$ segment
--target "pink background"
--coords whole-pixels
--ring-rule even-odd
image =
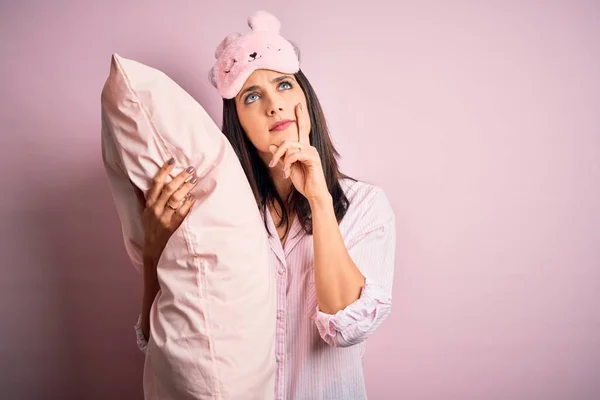
[[[269,10],[282,19],[284,35],[298,43],[303,51],[303,68],[320,96],[347,173],[383,186],[392,202],[398,221],[397,263],[393,315],[369,342],[366,359],[366,377],[371,399],[482,399],[600,399],[600,5],[592,1],[485,2],[307,1],[37,1],[2,2],[0,13],[0,135],[1,163],[0,388],[5,399],[141,399],[142,356],[137,350],[132,327],[141,303],[141,283],[125,256],[117,220],[99,156],[100,91],[108,73],[111,52],[161,68],[197,98],[220,124],[220,99],[206,78],[217,43],[230,31],[246,29],[245,17],[258,8]]]

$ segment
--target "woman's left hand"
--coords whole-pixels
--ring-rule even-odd
[[[298,104],[295,109],[299,140],[295,141],[287,140],[281,143],[279,147],[274,145],[269,146],[269,149],[273,155],[270,165],[271,169],[279,163],[283,168],[283,173],[285,178],[291,178],[292,183],[299,192],[310,201],[330,196],[323,170],[319,154],[315,147],[311,146],[309,137],[310,127],[307,114],[303,112],[301,104]]]

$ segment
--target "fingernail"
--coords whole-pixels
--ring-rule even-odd
[[[175,161],[175,160],[173,157],[168,160],[168,165],[173,165]]]
[[[194,167],[191,167],[191,166],[187,168],[186,171],[186,172],[191,173],[194,171]]]
[[[195,175],[190,181],[190,183],[195,184],[198,180],[198,179]]]
[[[273,159],[269,164],[269,167],[273,167],[274,163]]]
[[[299,104],[299,108],[302,112],[303,108],[302,103]]]

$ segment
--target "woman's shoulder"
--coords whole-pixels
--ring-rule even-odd
[[[387,200],[387,197],[384,191],[381,187],[374,184],[363,181],[351,179],[352,178],[343,178],[339,181],[341,187],[350,203],[371,203],[377,200]]]
[[[362,181],[343,177],[340,181],[340,185],[346,196],[349,201],[349,206],[347,212],[347,216],[354,220],[359,219],[366,218],[370,220],[377,220],[382,221],[389,220],[394,218],[394,213],[388,198],[385,192],[380,186]]]

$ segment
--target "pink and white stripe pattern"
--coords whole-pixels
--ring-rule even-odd
[[[334,315],[325,314],[318,309],[314,285],[314,256],[312,236],[305,234],[295,219],[284,247],[280,242],[270,215],[268,215],[268,226],[273,235],[270,240],[271,254],[270,262],[278,282],[276,345],[277,372],[275,398],[279,400],[293,399],[322,400],[358,400],[367,398],[363,375],[363,358],[367,339],[387,317],[391,311],[391,296],[395,257],[395,217],[387,198],[381,188],[365,183],[342,179],[341,184],[351,203],[349,210],[340,224],[340,229],[350,256],[366,278],[366,283],[359,299]],[[143,352],[146,343],[142,338],[138,338],[138,344]]]

